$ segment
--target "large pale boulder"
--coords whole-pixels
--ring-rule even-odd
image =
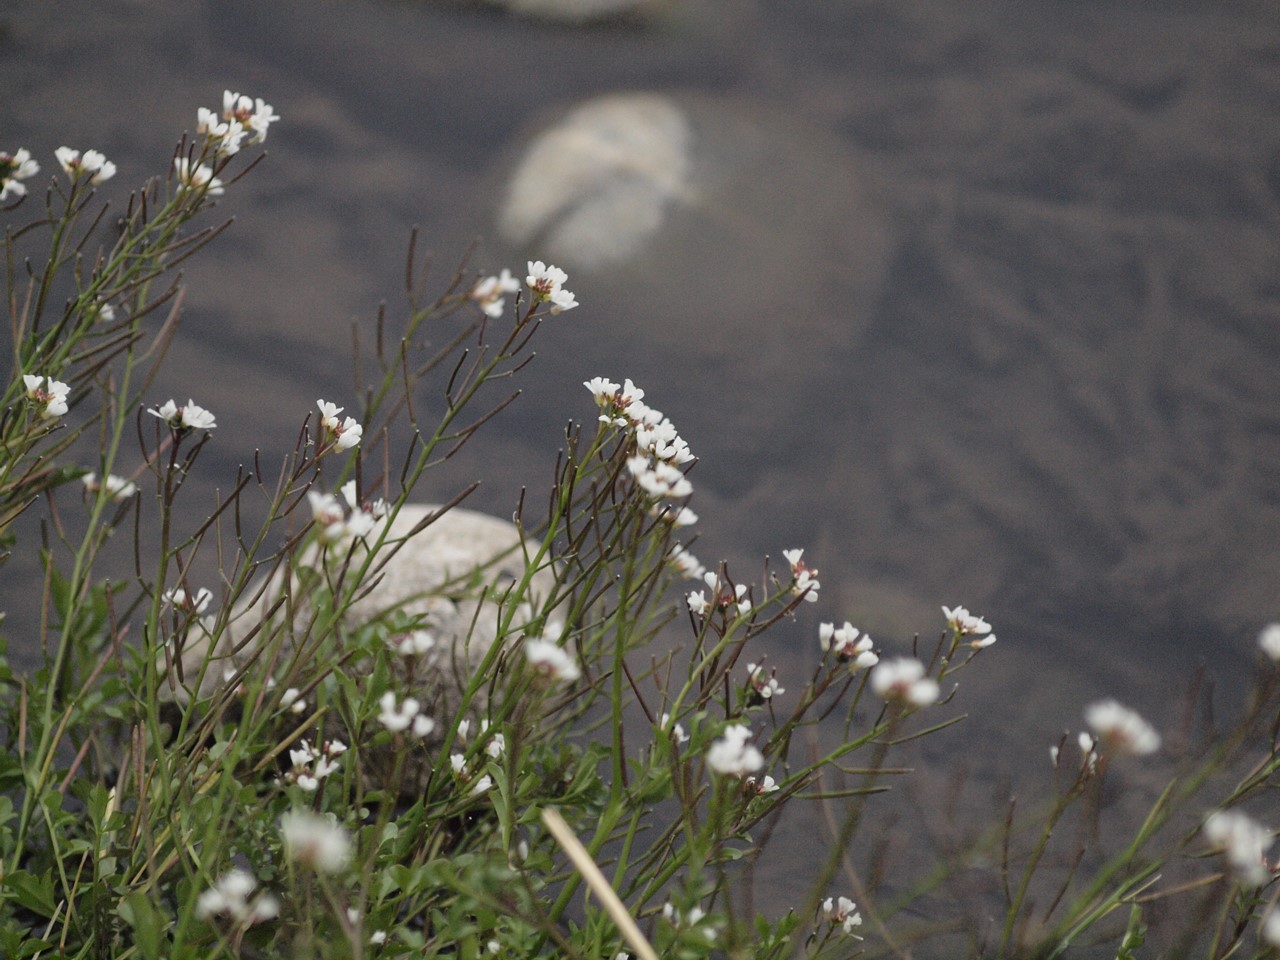
[[[524,540],[514,523],[457,506],[442,513],[436,504],[405,504],[389,522],[384,544],[342,618],[347,631],[393,616],[413,618],[416,626],[433,634],[437,643],[415,663],[413,691],[437,717],[454,708],[471,672],[492,646],[498,631],[500,615],[511,588],[524,578],[538,546]],[[295,576],[287,602],[281,603],[285,582],[280,574],[254,591],[232,613],[202,680],[201,694],[210,694],[277,640],[286,654],[306,641],[314,611],[304,579]],[[308,546],[299,566],[335,577],[362,566],[368,551],[359,541],[354,545]],[[533,573],[524,600],[535,607],[552,593],[556,581],[548,563]],[[209,652],[208,642],[189,641],[181,657],[186,682],[193,685]],[[380,532],[376,528],[363,542],[375,542]]]

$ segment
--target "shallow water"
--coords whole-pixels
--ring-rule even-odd
[[[1171,694],[1206,662],[1229,710],[1258,627],[1280,611],[1280,25],[1270,4],[979,2],[959,7],[934,0],[734,0],[711,12],[697,4],[655,24],[564,29],[454,6],[357,2],[15,2],[0,15],[0,147],[28,146],[49,171],[57,145],[101,148],[122,170],[103,192],[115,198],[167,163],[174,138],[227,86],[266,98],[284,118],[270,133],[268,160],[219,205],[237,224],[189,269],[185,328],[154,400],[190,395],[219,414],[208,483],[260,448],[286,450],[315,397],[341,398],[349,387],[349,324],[399,297],[405,237],[419,223],[444,277],[477,236],[476,268],[518,265],[540,250],[504,250],[494,228],[505,175],[529,134],[585,98],[614,91],[661,91],[692,107],[706,130],[745,123],[764,145],[758,167],[711,200],[720,243],[699,240],[704,225],[674,222],[633,265],[588,273],[562,263],[583,306],[548,326],[522,399],[424,495],[439,499],[454,481],[486,479],[472,505],[508,514],[520,485],[546,477],[564,420],[592,416],[582,379],[632,376],[678,425],[697,455],[698,554],[750,577],[761,555],[800,545],[822,572],[822,600],[769,652],[781,675],[813,652],[818,619],[854,620],[892,651],[941,628],[939,604],[963,603],[995,624],[1000,641],[963,681],[972,740],[1008,743],[972,762],[992,780],[1037,757],[1064,728],[1078,729],[1082,702],[1116,694],[1164,726],[1175,721]],[[11,601],[7,630],[17,650],[31,619]],[[14,562],[4,572],[7,594],[35,581]]]

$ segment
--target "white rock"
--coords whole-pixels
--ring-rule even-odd
[[[414,691],[437,717],[453,708],[472,668],[483,658],[495,639],[501,608],[497,600],[526,575],[526,552],[515,524],[467,509],[455,507],[413,532],[440,509],[437,505],[405,504],[391,523],[386,541],[367,577],[371,585],[345,610],[344,625],[352,630],[392,613],[424,618],[421,626],[434,634],[438,643],[418,666],[419,689]],[[292,648],[294,627],[305,635],[312,611],[303,591],[295,585],[291,619],[281,606],[251,640],[247,639],[281,597],[283,578],[277,575],[260,592],[253,588],[231,616],[200,689],[206,695],[218,690],[227,667],[239,668],[283,631],[282,649]],[[185,681],[193,686],[208,646],[194,641],[194,632],[182,655]],[[525,599],[537,604],[554,590],[554,576],[548,566],[534,572]],[[333,545],[326,555],[330,575],[337,574],[348,556],[348,549]],[[320,547],[313,545],[303,554],[300,566],[315,567],[320,563]],[[358,546],[350,552],[349,569],[358,569],[368,552]],[[526,543],[531,559],[538,545]]]

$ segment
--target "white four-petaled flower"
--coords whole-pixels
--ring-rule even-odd
[[[1274,841],[1273,833],[1239,810],[1220,810],[1212,813],[1205,821],[1203,829],[1206,839],[1215,849],[1223,851],[1238,882],[1243,886],[1251,889],[1263,886],[1272,877],[1272,871],[1266,861],[1265,854]]]
[[[68,384],[49,377],[26,374],[23,377],[27,397],[33,402],[42,406],[41,415],[46,418],[56,418],[65,415],[69,408],[68,400],[69,388]]]
[[[830,651],[834,652],[838,660],[849,664],[850,670],[866,669],[876,665],[880,659],[873,651],[873,642],[869,635],[863,633],[846,620],[839,629],[832,623],[821,623],[819,631],[820,648],[825,652]]]
[[[520,289],[519,281],[511,274],[510,269],[504,268],[499,275],[486,277],[477,283],[469,295],[486,315],[494,319],[501,318],[505,308],[505,295],[515,293]]]
[[[88,175],[91,184],[98,185],[113,177],[116,172],[115,164],[107,160],[101,152],[92,149],[82,152],[63,146],[55,149],[55,155],[64,172],[74,181],[81,175]]]
[[[216,428],[216,419],[213,413],[197,405],[193,400],[189,399],[186,405],[180,407],[171,399],[158,408],[146,412],[163,420],[175,431],[182,431],[190,429],[209,430]]]
[[[748,742],[751,737],[750,727],[740,724],[732,724],[725,728],[721,738],[715,741],[707,751],[706,762],[709,769],[718,774],[740,778],[759,771],[764,764],[764,757],[756,747]]]
[[[13,155],[0,150],[0,203],[12,196],[20,198],[27,194],[26,186],[20,181],[35,175],[40,169],[38,162],[31,158],[29,151],[25,149],[19,149]]]
[[[1103,744],[1116,752],[1143,755],[1154,753],[1160,748],[1161,738],[1157,731],[1137,713],[1123,706],[1112,698],[1090,704],[1084,711],[1085,720]]]
[[[135,495],[138,491],[136,484],[126,478],[120,477],[109,473],[104,480],[100,480],[97,472],[90,472],[81,478],[83,484],[87,493],[96,493],[101,490],[106,490],[107,498],[113,501],[123,501]]]
[[[322,424],[334,447],[341,452],[356,447],[362,438],[363,426],[351,416],[340,420],[338,415],[345,409],[322,399],[316,401],[321,415]]]
[[[574,294],[562,288],[567,279],[567,274],[560,268],[537,261],[529,261],[526,283],[534,296],[535,302],[547,302],[551,304],[550,313],[555,314],[574,308],[578,305]]]
[[[897,701],[909,706],[922,707],[936,702],[940,692],[937,682],[927,676],[924,664],[913,658],[903,657],[881,662],[870,673],[870,684],[875,694],[887,700]]]
[[[222,875],[211,888],[202,892],[196,899],[195,914],[198,919],[205,920],[217,916],[226,916],[238,924],[254,924],[275,918],[279,914],[280,904],[271,894],[263,893],[250,900],[250,896],[257,887],[257,883],[253,876],[243,870],[236,868]]]
[[[193,164],[188,157],[179,157],[174,159],[175,173],[181,190],[202,191],[205,196],[220,196],[226,191],[223,182],[213,175],[213,170],[208,164]]]
[[[311,868],[320,873],[336,873],[346,869],[351,857],[352,845],[350,837],[334,818],[299,809],[285,813],[281,820],[281,834],[286,855],[293,860]]]
[[[549,680],[567,683],[577,680],[581,674],[580,667],[570,654],[554,642],[543,638],[527,637],[524,642],[524,652],[527,661],[534,671]]]

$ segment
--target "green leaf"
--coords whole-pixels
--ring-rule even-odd
[[[146,895],[140,891],[133,891],[118,906],[120,917],[134,929],[134,943],[145,960],[162,960],[161,945],[165,923],[164,919]]]
[[[57,911],[57,904],[55,900],[53,878],[50,872],[39,877],[25,870],[17,870],[5,877],[3,886],[8,895],[23,907],[43,917],[52,918]]]

